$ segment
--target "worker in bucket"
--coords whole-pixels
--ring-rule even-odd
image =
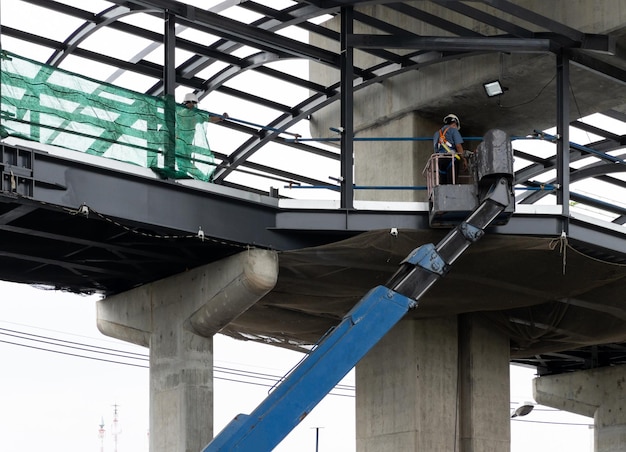
[[[439,178],[441,184],[454,184],[458,178],[461,167],[464,171],[468,166],[463,154],[463,139],[460,133],[460,119],[454,114],[449,114],[443,118],[444,125],[436,131],[433,137],[434,152],[438,154],[446,154],[450,157],[441,157],[438,159],[439,163]]]

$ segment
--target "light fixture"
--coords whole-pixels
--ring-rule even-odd
[[[499,80],[495,80],[495,81],[488,82],[483,84],[486,93],[488,97],[493,97],[498,96],[503,94],[506,89],[506,88],[502,87]]]
[[[524,404],[512,412],[511,417],[512,418],[514,418],[520,416],[524,416],[530,413],[534,408],[534,404],[531,402],[524,402]]]

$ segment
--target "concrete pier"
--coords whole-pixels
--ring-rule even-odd
[[[458,357],[457,317],[450,317],[425,321],[403,320],[379,342],[356,367],[356,423],[357,451],[363,452],[455,450],[457,419],[458,375],[457,371]]]
[[[206,266],[194,269],[99,301],[97,307],[97,325],[103,334],[150,348],[150,452],[198,452],[213,438],[213,334],[246,310],[275,286],[278,274],[278,259],[276,253],[263,250],[249,250]]]
[[[534,397],[537,402],[543,405],[594,418],[594,452],[617,452],[626,450],[626,365],[613,367],[604,367],[585,371],[538,377],[533,382]]]
[[[421,320],[403,320],[356,366],[356,431],[358,452],[417,451],[504,452],[510,449],[509,388],[509,344],[505,336],[491,330],[470,315]]]
[[[508,337],[472,314],[459,315],[459,358],[458,370],[460,377],[459,412],[460,428],[460,452],[504,452],[510,450],[510,376],[509,372],[510,348]]]

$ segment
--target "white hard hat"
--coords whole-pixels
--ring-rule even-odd
[[[198,103],[198,99],[195,93],[191,92],[193,93],[188,93],[184,96],[183,103],[191,102]]]
[[[457,126],[457,127],[460,131],[461,126],[459,118],[454,114],[447,114],[449,115],[445,116],[443,120],[444,124],[449,124],[452,122],[456,122]]]

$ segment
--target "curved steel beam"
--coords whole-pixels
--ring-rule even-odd
[[[328,95],[321,93],[316,93],[300,104],[294,107],[294,115],[282,115],[269,123],[269,127],[284,130],[301,120],[307,118],[315,112],[324,107],[340,100],[339,83],[327,87]],[[413,71],[437,63],[452,59],[456,59],[469,54],[461,53],[455,53],[443,54],[430,52],[422,54],[425,60],[409,66],[398,67],[394,64],[390,64],[378,69],[381,73],[354,86],[354,90],[357,91],[408,71]],[[232,153],[228,161],[219,166],[214,173],[213,181],[217,183],[221,182],[239,165],[246,160],[266,143],[277,136],[278,132],[271,132],[263,136],[249,140]],[[394,70],[390,70],[387,66],[392,66]]]
[[[228,81],[241,74],[249,70],[255,69],[269,63],[279,61],[283,61],[288,59],[292,59],[291,57],[267,52],[261,52],[252,55],[241,60],[238,66],[232,65],[224,69],[214,76],[209,79],[206,83],[207,91],[211,91],[218,88]]]
[[[600,180],[600,176],[607,176],[601,179],[602,181],[617,185],[626,185],[622,180],[609,177],[608,174],[617,173],[622,173],[626,172],[626,165],[617,163],[595,162],[570,173],[570,184],[583,180],[592,178]],[[536,191],[524,197],[521,197],[516,201],[521,204],[533,204],[544,197],[551,193],[547,191]],[[608,207],[615,212],[622,212],[625,208],[608,203],[603,203],[604,208]],[[576,195],[579,202],[583,197],[583,195],[576,194],[572,194],[572,200]],[[553,178],[545,184],[553,184],[557,180]],[[578,160],[587,156],[578,157]],[[621,158],[626,157],[624,153]],[[554,156],[552,160],[557,159]],[[515,182],[518,183],[526,183],[524,182]]]
[[[84,41],[97,31],[126,16],[134,14],[139,12],[144,13],[156,10],[146,10],[136,11],[124,6],[117,5],[109,8],[95,15],[94,20],[86,22],[76,29],[64,42],[63,48],[56,50],[46,63],[47,64],[56,67]]]
[[[278,136],[280,132],[272,131],[263,136],[255,137],[250,139],[231,154],[228,160],[217,167],[213,175],[213,181],[217,183],[223,182],[226,177],[253,154],[264,145]],[[326,97],[321,94],[316,94],[305,101],[306,107],[304,111],[298,108],[299,113],[295,115],[289,115],[285,114],[280,116],[270,123],[269,128],[285,130],[301,120],[306,119],[309,115],[333,102],[338,100],[338,93],[331,97]]]
[[[524,183],[541,174],[549,170],[554,169],[556,162],[556,155],[549,158],[540,158],[515,150],[514,151],[515,155],[525,160],[535,161],[535,163],[524,168],[515,173],[515,183]],[[584,147],[603,153],[618,149],[623,146],[620,141],[607,139],[600,142],[592,143],[585,147],[572,144],[570,148],[570,162],[574,162],[590,156],[590,152],[584,152]],[[613,163],[620,159],[613,156],[605,156]],[[597,158],[601,158],[600,154]]]
[[[572,182],[583,180],[589,178],[595,178],[598,176],[606,175],[616,173],[626,172],[626,165],[613,163],[611,164],[603,162],[596,162],[595,164],[591,164],[587,166],[572,172],[570,178]]]

